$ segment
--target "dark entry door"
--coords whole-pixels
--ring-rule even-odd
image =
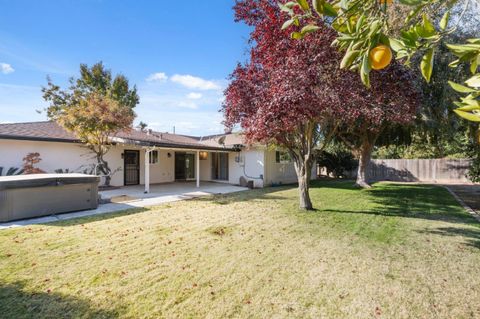
[[[138,185],[140,181],[140,160],[139,151],[125,150],[124,153],[124,185]]]
[[[186,153],[175,152],[175,179],[178,180],[186,180],[186,170],[185,163]]]

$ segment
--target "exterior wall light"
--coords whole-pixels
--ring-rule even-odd
[[[202,160],[207,160],[208,156],[208,152],[201,151],[200,153],[199,151],[199,159]]]

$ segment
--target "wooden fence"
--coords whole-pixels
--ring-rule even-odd
[[[373,181],[388,180],[394,181],[417,182],[461,183],[470,182],[466,176],[471,160],[467,159],[381,159],[372,160],[369,169],[369,175]]]

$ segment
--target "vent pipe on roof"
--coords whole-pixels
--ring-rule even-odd
[[[173,126],[173,134],[177,134],[175,132],[175,126]]]

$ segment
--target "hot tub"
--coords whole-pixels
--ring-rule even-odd
[[[0,178],[0,222],[44,216],[55,214],[84,210],[94,209],[98,207],[98,189],[99,177],[90,175],[78,174],[33,174],[31,175],[5,176]]]

